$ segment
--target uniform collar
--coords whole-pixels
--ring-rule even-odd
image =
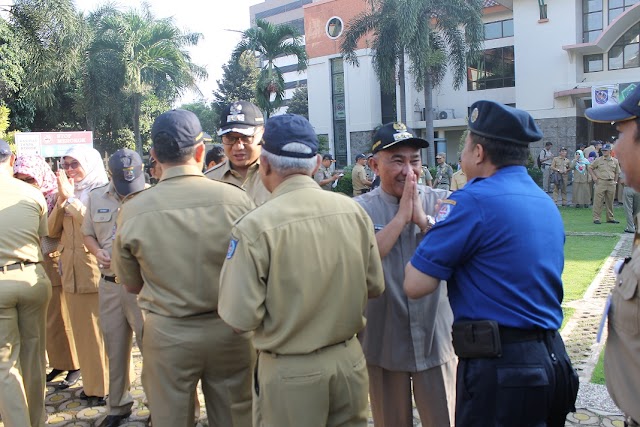
[[[117,192],[114,185],[112,181],[109,181],[108,187],[107,188],[107,192],[106,190],[105,195],[107,195],[111,197],[117,201],[119,201],[122,199],[121,198]]]
[[[180,176],[190,175],[193,176],[205,176],[202,172],[197,166],[193,165],[181,165],[179,166],[174,166],[164,170],[161,178],[160,182],[173,178]]]
[[[223,171],[223,175],[230,173],[239,175],[239,172],[232,168],[232,165],[230,160],[226,160],[220,167]],[[259,158],[258,160],[249,166],[247,172],[247,176],[258,169],[259,167]]]
[[[276,197],[283,194],[300,189],[306,188],[313,189],[320,189],[316,181],[310,177],[306,175],[301,175],[297,174],[288,178],[284,181],[274,190],[272,194],[272,198]]]

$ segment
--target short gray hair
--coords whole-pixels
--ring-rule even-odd
[[[317,155],[310,158],[298,158],[275,155],[263,149],[261,155],[265,157],[270,165],[278,174],[295,173],[300,173],[308,175],[312,174],[317,165]],[[296,142],[291,142],[282,147],[282,150],[295,153],[310,154],[312,153],[311,148],[304,144]]]

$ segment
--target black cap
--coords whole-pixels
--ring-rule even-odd
[[[221,115],[220,128],[217,134],[220,136],[230,132],[235,132],[250,136],[255,133],[255,126],[264,125],[264,120],[262,112],[256,105],[246,101],[236,101],[226,106]]]
[[[601,150],[604,151],[611,151],[612,149],[612,148],[611,144],[607,144],[609,143],[605,144],[604,144]]]
[[[640,86],[637,86],[620,104],[614,105],[609,105],[589,108],[585,111],[585,115],[589,120],[594,122],[605,123],[625,121],[635,119],[640,116]]]
[[[495,140],[503,141],[525,146],[532,142],[539,141],[543,136],[541,131],[530,114],[525,111],[492,101],[484,100],[475,102],[471,106],[471,113],[469,118],[468,127],[471,132],[480,136]]]
[[[314,129],[307,119],[300,115],[288,114],[270,117],[266,124],[263,136],[262,148],[272,154],[285,157],[302,158],[312,158],[317,154],[318,146],[318,140]],[[311,153],[302,153],[286,151],[282,149],[286,144],[295,142],[303,144],[311,149]]]
[[[401,143],[403,144],[414,145],[420,148],[425,148],[429,146],[429,144],[426,140],[416,137],[414,132],[403,123],[399,122],[392,122],[384,125],[379,128],[374,136],[374,142],[371,150],[373,154]]]
[[[551,146],[554,145],[550,142],[546,142],[545,144],[545,148],[547,146]]]
[[[560,151],[568,151],[567,147],[562,147],[561,146]]]
[[[196,145],[198,143],[203,141],[204,135],[199,119],[193,112],[187,110],[175,109],[166,112],[157,117],[154,122],[151,131],[151,137],[153,141],[158,134],[163,133],[174,139],[180,148],[184,148]]]
[[[144,189],[145,185],[145,179],[143,171],[143,163],[141,158],[137,152],[129,149],[120,149],[113,154],[109,159],[108,166],[114,186],[118,194],[122,196],[126,196],[130,194]]]
[[[4,140],[0,139],[0,155],[6,156],[12,154],[11,148],[10,147],[8,143]]]
[[[332,155],[328,153],[323,155],[322,160],[329,160],[333,161],[334,160]]]
[[[355,156],[355,161],[357,161],[361,159],[365,159],[367,157],[364,154],[360,153]]]

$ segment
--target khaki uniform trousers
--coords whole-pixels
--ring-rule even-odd
[[[0,414],[6,427],[44,427],[46,419],[44,399],[45,395],[45,370],[46,366],[45,347],[46,315],[47,305],[51,295],[51,285],[42,265],[30,264],[21,269],[11,270],[6,272],[0,271]]]
[[[214,313],[203,314],[185,318],[172,318],[146,312],[143,331],[143,358],[142,381],[149,405],[153,427],[194,427],[194,403],[197,381],[201,380],[209,425],[220,427],[252,427],[251,407],[251,392],[252,376],[256,355],[250,340],[250,334],[238,335]]]
[[[368,423],[368,378],[366,368],[366,361],[359,341],[353,338],[348,341],[304,355],[278,355],[261,351],[259,356],[257,370],[257,383],[254,388],[255,415],[262,419],[253,423],[255,427],[322,427],[326,426],[357,427],[366,427]]]
[[[567,203],[567,186],[568,174],[562,175],[562,180],[558,185],[554,185],[553,194],[553,199],[554,203],[558,203],[558,193],[560,193],[561,199],[561,204],[566,207]]]
[[[373,419],[375,427],[412,427],[414,423],[412,399],[412,393],[419,414],[422,427],[443,427],[455,425],[456,375],[457,359],[455,358],[446,363],[420,372],[402,372],[390,371],[380,367],[372,365],[367,366],[370,384],[369,391]]]
[[[78,294],[65,292],[75,342],[80,344],[76,347],[82,373],[83,387],[86,395],[104,397],[108,392],[107,388],[108,382],[108,360],[105,352],[104,341],[99,322],[99,298],[98,293],[90,293]]]
[[[109,415],[123,415],[129,412],[134,402],[130,393],[131,381],[131,373],[135,371],[132,366],[131,354],[134,332],[140,349],[143,323],[142,313],[137,303],[137,296],[128,292],[124,286],[108,281],[102,278],[99,287],[100,323],[104,338],[105,348],[109,363],[109,390],[108,395]]]
[[[635,191],[632,187],[624,186],[624,192],[623,201],[625,210],[626,218],[626,226],[625,230],[632,231],[636,230],[634,219],[640,212],[640,192]]]
[[[551,187],[550,188],[551,180],[550,181],[551,172],[550,165],[543,164],[541,167],[542,168],[543,178],[543,189],[545,192],[549,192]]]
[[[613,180],[605,180],[599,179],[595,185],[594,193],[593,212],[593,220],[600,220],[602,211],[603,203],[606,205],[606,209],[607,221],[614,220],[613,205],[613,201],[614,199],[616,186]]]
[[[52,296],[49,302],[47,313],[46,330],[46,348],[50,367],[65,371],[75,370],[80,368],[78,359],[66,302],[64,294],[62,291],[60,274],[59,275],[52,259],[45,255],[45,258],[42,264],[52,284]]]

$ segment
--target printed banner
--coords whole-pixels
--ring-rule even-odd
[[[618,103],[618,87],[617,83],[612,85],[604,85],[592,86],[592,107],[595,108],[610,105],[614,105]]]
[[[39,154],[45,157],[61,157],[66,151],[75,146],[82,145],[86,145],[93,147],[92,131],[78,131],[76,132],[23,132],[15,134],[15,138],[18,155],[25,154]]]

